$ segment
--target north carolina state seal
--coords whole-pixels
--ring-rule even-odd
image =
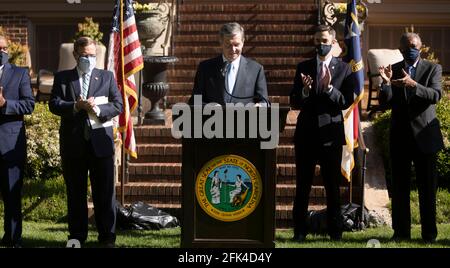
[[[195,187],[197,201],[202,209],[210,216],[221,221],[229,222],[241,220],[251,214],[259,204],[262,193],[262,184],[260,175],[258,171],[252,163],[243,157],[236,155],[223,155],[214,158],[205,164],[200,171],[197,177]]]

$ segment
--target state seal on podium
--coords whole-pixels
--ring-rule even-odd
[[[210,160],[203,166],[197,176],[195,187],[197,201],[200,207],[210,216],[215,219],[226,222],[231,222],[240,220],[251,214],[259,204],[262,194],[262,184],[260,175],[258,171],[252,163],[243,157],[236,155],[221,155]]]

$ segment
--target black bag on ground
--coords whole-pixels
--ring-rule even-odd
[[[180,226],[178,219],[165,212],[140,201],[132,204],[130,206],[124,207],[118,202],[116,202],[117,212],[117,228],[124,230],[159,230],[165,228],[171,228]]]
[[[352,231],[364,229],[368,224],[368,219],[369,215],[367,210],[368,209],[364,208],[364,221],[361,221],[361,206],[353,203],[349,203],[341,206],[341,218],[343,229],[343,231]],[[307,218],[307,229],[309,233],[316,234],[327,234],[327,212],[326,208],[321,210],[313,211],[308,211]]]

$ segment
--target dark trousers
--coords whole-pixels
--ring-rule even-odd
[[[436,159],[436,154],[425,154],[420,152],[414,141],[411,139],[405,139],[403,143],[399,142],[391,145],[392,183],[392,223],[395,235],[404,238],[410,238],[411,230],[410,196],[411,184],[411,173],[412,163],[414,163],[419,199],[420,215],[423,239],[434,239],[437,237],[436,216],[436,196],[437,182]]]
[[[320,146],[312,147],[295,144],[296,164],[296,195],[293,208],[294,228],[294,236],[302,235],[306,236],[307,232],[307,227],[306,223],[310,193],[315,171],[316,164],[319,163],[321,167],[321,172],[326,192],[327,204],[327,221],[328,233],[331,237],[340,236],[342,233],[342,224],[340,206],[339,183],[342,177],[341,170],[342,146],[336,147],[330,147]]]
[[[76,239],[83,243],[87,239],[88,231],[87,183],[88,175],[88,170],[91,184],[92,195],[94,206],[94,212],[99,242],[115,242],[115,236],[116,213],[115,202],[114,167],[113,156],[99,158],[95,156],[90,142],[85,143],[87,153],[82,157],[71,157],[67,156],[63,157],[63,172],[66,185],[68,201],[68,213],[69,239]]]
[[[19,160],[4,159],[0,155],[0,189],[4,204],[4,235],[2,241],[6,244],[10,244],[12,245],[21,243],[22,229],[21,195],[23,182],[23,173],[24,163],[23,159]]]

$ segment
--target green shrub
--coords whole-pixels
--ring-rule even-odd
[[[441,124],[441,129],[444,139],[445,148],[438,153],[437,163],[438,179],[438,185],[443,188],[450,189],[450,116],[450,95],[444,94],[441,100],[436,107],[437,117]],[[390,185],[391,175],[391,169],[389,151],[389,135],[391,110],[389,110],[378,116],[374,121],[374,125],[376,136],[376,142],[381,150],[386,172],[386,180],[389,186]]]
[[[60,158],[59,145],[59,128],[60,120],[59,116],[53,115],[49,110],[48,105],[41,103],[36,103],[34,112],[30,115],[25,116],[25,120],[27,139],[27,161],[25,169],[25,177],[33,179],[43,179],[52,178],[60,175],[62,171]]]

